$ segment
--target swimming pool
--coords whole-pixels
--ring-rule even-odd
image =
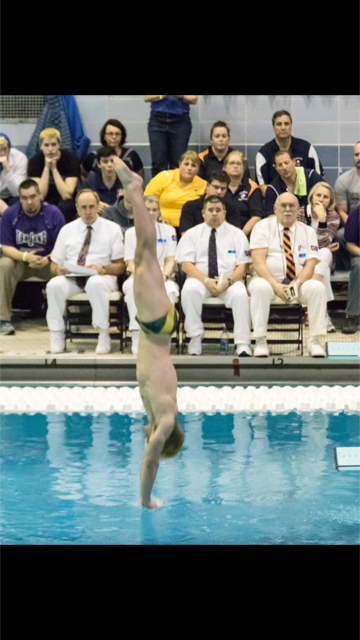
[[[44,544],[54,545],[123,544],[246,544],[323,544],[340,545],[359,544],[359,471],[336,471],[333,448],[359,446],[359,413],[356,387],[321,387],[227,388],[204,387],[179,389],[179,423],[185,431],[185,445],[176,459],[161,462],[153,494],[163,502],[160,508],[149,512],[139,506],[140,468],[144,444],[142,428],[145,423],[137,389],[99,388],[29,388],[9,388],[1,394],[0,525],[0,542],[5,545]]]

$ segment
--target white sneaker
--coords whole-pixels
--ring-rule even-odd
[[[51,331],[50,334],[50,352],[53,353],[60,353],[64,352],[65,344],[65,335],[64,331]]]
[[[107,329],[105,330],[100,328],[98,344],[95,353],[98,354],[106,354],[110,352],[111,350],[111,339]]]
[[[334,333],[337,331],[331,320],[331,319],[328,313],[326,315],[326,325],[327,333]]]
[[[133,355],[137,356],[138,355],[139,341],[140,335],[140,331],[132,331],[132,345],[131,350]]]
[[[252,352],[250,346],[245,344],[236,344],[236,348],[237,356],[240,357],[252,356]]]
[[[325,351],[319,342],[316,338],[310,338],[307,346],[309,355],[313,357],[326,357],[326,353]]]
[[[266,339],[266,335],[265,337],[261,337],[256,339],[256,342],[254,352],[254,356],[257,357],[269,357],[269,351]]]
[[[201,335],[193,337],[191,339],[188,346],[188,354],[191,355],[201,355],[202,351],[202,344],[203,334],[201,334]]]

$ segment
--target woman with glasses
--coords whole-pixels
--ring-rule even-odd
[[[125,127],[118,119],[108,119],[100,131],[100,141],[102,146],[105,147],[109,146],[113,148],[116,155],[123,160],[130,170],[144,178],[144,170],[142,161],[136,151],[125,147],[127,132]],[[96,153],[90,153],[84,160],[82,166],[86,176],[91,170],[99,170],[96,164]]]
[[[224,161],[223,169],[228,175],[230,179],[227,196],[229,201],[231,212],[228,217],[228,222],[239,228],[249,237],[254,225],[260,220],[266,217],[263,205],[263,199],[261,191],[259,187],[254,181],[250,179],[246,160],[241,151],[233,151],[227,155]]]

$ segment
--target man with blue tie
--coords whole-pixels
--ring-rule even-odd
[[[220,297],[227,307],[232,309],[234,321],[234,342],[237,356],[251,356],[249,299],[243,282],[246,266],[250,261],[249,243],[244,233],[239,229],[225,221],[226,210],[222,199],[217,196],[211,196],[205,199],[203,213],[204,222],[188,230],[182,237],[178,245],[175,258],[187,276],[182,292],[182,305],[185,315],[185,330],[190,339],[188,350],[189,355],[201,355],[204,329],[201,317],[203,302],[210,297]]]

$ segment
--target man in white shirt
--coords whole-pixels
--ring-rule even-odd
[[[0,133],[0,215],[11,205],[19,200],[18,186],[27,178],[27,170],[28,160],[24,153],[11,147],[11,143],[9,138],[5,133]]]
[[[48,304],[47,319],[51,340],[50,353],[61,353],[64,349],[64,312],[67,297],[85,291],[88,295],[92,310],[92,323],[95,328],[99,328],[99,340],[96,350],[97,354],[109,353],[111,349],[111,340],[108,332],[109,324],[109,294],[118,289],[117,277],[125,271],[123,239],[120,227],[113,222],[99,218],[99,195],[87,188],[77,194],[76,205],[79,218],[63,227],[60,232],[51,255],[52,264],[51,269],[55,276],[47,285],[47,296]],[[75,273],[78,265],[95,270],[99,274],[82,279],[70,276],[71,271],[64,267],[65,260],[73,266]]]
[[[278,197],[274,205],[275,216],[261,221],[255,226],[251,236],[250,245],[254,276],[248,286],[250,297],[250,308],[254,334],[256,341],[254,356],[261,357],[270,356],[266,340],[267,327],[271,303],[296,302],[307,305],[309,318],[309,332],[308,351],[312,357],[325,357],[325,352],[319,341],[320,336],[326,335],[326,319],[327,297],[323,282],[313,279],[315,266],[319,263],[317,237],[314,229],[297,221],[299,206],[298,198],[287,191]],[[297,295],[291,300],[290,291],[291,286]]]
[[[250,324],[249,301],[245,286],[243,282],[246,266],[250,261],[250,256],[248,240],[242,231],[225,221],[226,211],[222,199],[217,196],[211,196],[205,199],[203,212],[204,222],[188,230],[182,237],[178,245],[175,258],[177,262],[182,264],[182,268],[188,277],[182,290],[182,305],[185,315],[185,330],[190,339],[188,353],[192,355],[200,355],[202,351],[202,341],[204,329],[201,317],[203,302],[210,297],[220,297],[228,308],[232,309],[234,321],[234,342],[238,356],[251,356],[250,341]]]
[[[179,285],[170,279],[174,269],[176,247],[177,245],[175,229],[169,225],[158,222],[160,215],[159,202],[157,197],[153,196],[145,196],[144,201],[156,230],[156,240],[157,256],[160,267],[163,274],[165,288],[170,301],[175,304],[179,296]],[[137,311],[134,296],[134,282],[136,239],[136,229],[133,227],[126,231],[124,241],[124,258],[126,265],[126,271],[131,276],[123,283],[123,291],[129,314],[129,329],[132,333],[132,353],[137,356],[140,334],[140,327],[136,319]]]

